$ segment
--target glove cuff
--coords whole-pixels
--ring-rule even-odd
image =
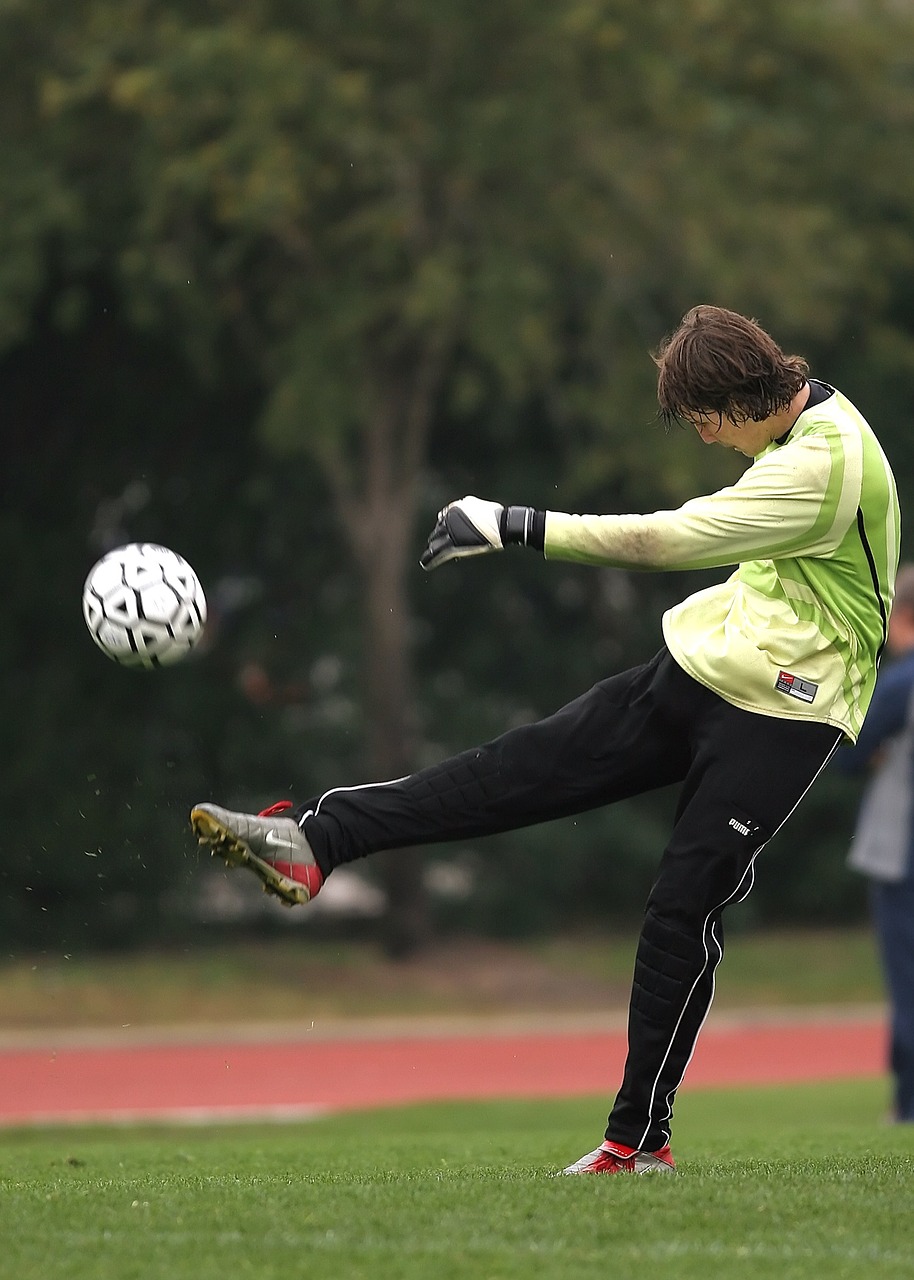
[[[543,551],[545,536],[545,511],[540,511],[528,506],[503,506],[499,521],[499,528],[503,546],[514,545],[522,545]]]

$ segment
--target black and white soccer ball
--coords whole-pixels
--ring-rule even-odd
[[[197,575],[184,557],[162,546],[150,543],[132,543],[111,551],[96,563],[87,577],[83,592],[83,613],[92,638],[108,657],[125,666],[152,668],[177,663],[194,648],[203,634],[207,613],[205,596]]]

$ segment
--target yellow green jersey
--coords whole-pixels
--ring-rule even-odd
[[[735,484],[671,510],[644,515],[574,515],[546,512],[545,555],[552,558],[644,570],[692,569],[739,565],[728,580],[692,595],[663,615],[664,639],[673,657],[690,675],[736,706],[762,714],[829,723],[855,741],[870,701],[885,640],[899,554],[900,516],[894,477],[879,442],[861,414],[845,396],[822,384],[813,384],[824,397],[801,412],[790,433],[762,451]]]

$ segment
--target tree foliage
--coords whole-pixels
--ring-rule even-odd
[[[8,438],[64,461],[77,489],[57,494],[62,527],[36,529],[42,486],[28,487],[2,525],[8,554],[23,565],[16,625],[34,625],[36,565],[71,583],[102,506],[140,480],[153,497],[116,529],[184,543],[221,582],[255,581],[262,610],[228,611],[218,654],[181,687],[165,736],[189,739],[179,784],[254,791],[266,772],[223,744],[206,750],[186,723],[231,724],[245,655],[274,655],[295,687],[314,684],[306,652],[332,658],[347,675],[310,688],[304,720],[319,734],[313,753],[367,776],[396,772],[555,703],[658,640],[657,615],[689,582],[508,562],[420,580],[414,567],[421,531],[441,502],[465,489],[556,508],[644,509],[677,502],[733,475],[733,463],[656,427],[650,350],[690,304],[707,298],[748,312],[821,363],[823,374],[857,392],[889,447],[908,448],[894,422],[914,361],[911,308],[913,177],[902,164],[913,111],[911,19],[897,4],[718,0],[533,0],[291,4],[280,0],[1,0],[2,206],[0,225],[0,344],[11,389]],[[7,787],[10,804],[42,767],[68,777],[68,752],[104,754],[80,689],[83,656],[48,655],[43,690],[52,700]],[[272,762],[297,738],[269,736],[277,711],[240,716],[260,762]],[[409,901],[417,867],[401,857],[389,863],[392,890]],[[65,823],[43,862],[59,869],[69,849]],[[137,731],[128,719],[110,734],[118,756]],[[180,789],[152,762],[157,794],[177,798]],[[116,844],[128,838],[124,819],[98,814]],[[663,823],[645,808],[644,845],[656,844]],[[30,662],[19,637],[9,642],[11,664]],[[273,627],[282,570],[291,581]],[[349,706],[334,730],[328,706]],[[153,717],[151,693],[135,714]]]

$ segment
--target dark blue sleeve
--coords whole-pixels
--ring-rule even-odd
[[[904,728],[912,689],[914,685],[914,657],[906,657],[887,668],[879,675],[873,697],[856,745],[839,749],[834,758],[834,763],[839,771],[848,774],[862,773],[885,742]]]

